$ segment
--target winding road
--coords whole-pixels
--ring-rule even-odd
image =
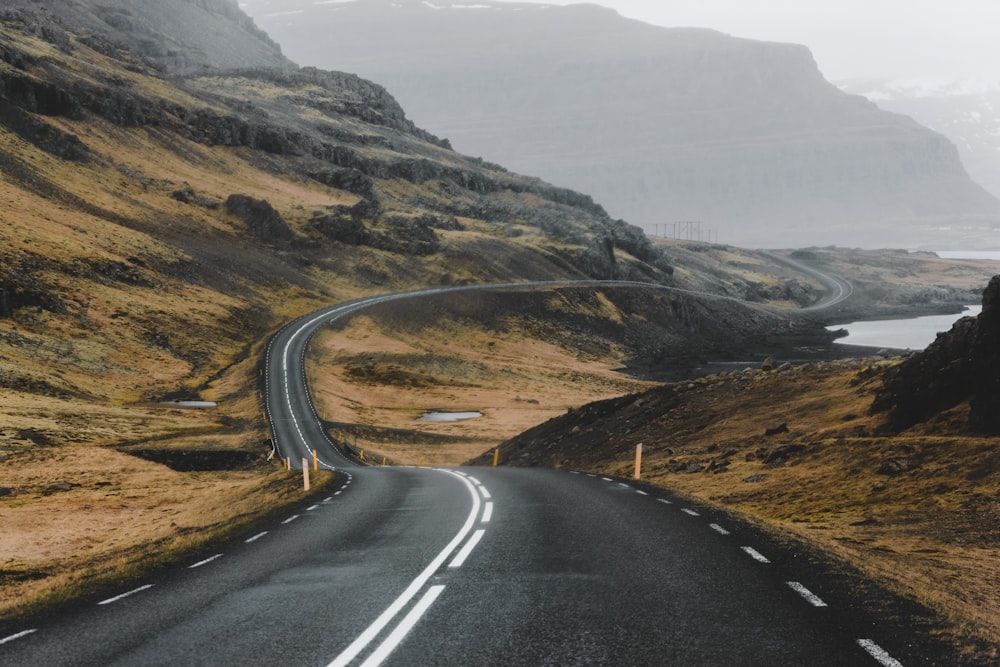
[[[915,622],[886,601],[893,596],[868,586],[861,592],[802,552],[773,540],[732,517],[636,482],[571,471],[501,468],[444,469],[359,466],[341,454],[323,432],[310,401],[302,365],[308,340],[324,323],[387,300],[433,296],[443,289],[358,300],[318,311],[293,322],[275,336],[267,352],[267,403],[276,454],[295,463],[313,456],[337,473],[336,486],[239,536],[127,587],[86,600],[57,615],[0,625],[0,665],[316,665],[706,665],[933,665],[938,656],[910,634]],[[525,288],[522,284],[467,289]]]

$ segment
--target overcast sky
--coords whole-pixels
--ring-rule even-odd
[[[1000,0],[768,0],[593,0],[593,3],[615,8],[623,15],[659,25],[708,27],[740,37],[805,44],[810,48],[825,76],[832,81],[869,77],[924,81],[941,81],[961,79],[1000,81]],[[545,4],[573,4],[581,0],[548,0]]]

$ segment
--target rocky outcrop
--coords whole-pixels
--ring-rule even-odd
[[[888,431],[897,432],[926,421],[943,411],[966,401],[970,403],[969,426],[973,431],[986,434],[1000,434],[1000,276],[995,276],[984,291],[982,312],[976,317],[965,317],[957,321],[950,331],[942,333],[923,351],[910,356],[889,372],[871,407],[873,413],[888,412]]]
[[[267,201],[255,199],[245,195],[234,194],[228,197],[225,206],[228,211],[246,222],[249,233],[253,236],[264,241],[287,241],[294,237],[294,233],[278,213]]]

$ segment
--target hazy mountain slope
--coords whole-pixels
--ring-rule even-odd
[[[3,9],[26,8],[38,11],[37,31],[42,32],[56,20],[70,26],[82,36],[99,35],[124,45],[173,69],[226,68],[263,66],[272,67],[295,67],[282,55],[280,47],[265,34],[239,7],[237,0],[177,0],[170,2],[139,0],[62,0],[42,4],[36,0],[4,0]]]
[[[1000,203],[969,180],[951,143],[903,116],[882,112],[863,98],[846,95],[823,79],[806,47],[739,39],[701,29],[667,29],[645,25],[592,5],[563,7],[505,3],[424,3],[416,1],[363,0],[347,3],[247,0],[245,8],[299,62],[351,71],[386,85],[419,124],[451,139],[455,147],[591,194],[611,212],[654,232],[675,221],[700,220],[723,241],[756,245],[791,245],[836,241],[846,244],[921,242],[934,224],[966,218],[998,218]]]
[[[997,84],[978,81],[962,81],[930,83],[891,81],[858,81],[837,82],[839,86],[848,92],[864,95],[886,110],[907,115],[948,137],[956,146],[972,178],[996,196],[1000,196],[1000,123],[995,110],[1000,107],[1000,88]]]

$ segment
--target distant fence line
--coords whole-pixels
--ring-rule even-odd
[[[678,221],[667,223],[657,223],[653,225],[655,237],[711,243],[718,243],[718,230],[703,228],[702,221]]]

